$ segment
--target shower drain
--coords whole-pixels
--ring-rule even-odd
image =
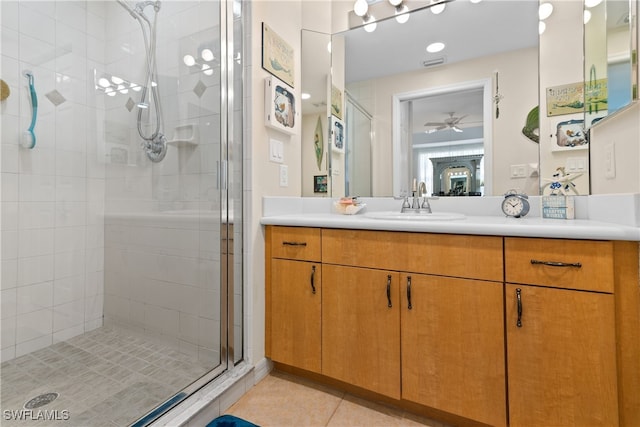
[[[56,399],[59,395],[58,393],[53,392],[49,393],[45,393],[35,397],[31,399],[24,404],[24,409],[35,409],[41,407],[50,403]]]

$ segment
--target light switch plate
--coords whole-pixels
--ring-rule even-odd
[[[284,163],[284,153],[283,142],[275,139],[270,139],[269,144],[269,160],[273,162],[280,163]]]

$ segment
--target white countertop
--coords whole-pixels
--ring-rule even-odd
[[[263,202],[263,215],[261,225],[272,225],[375,230],[508,236],[560,238],[640,241],[640,229],[636,224],[636,212],[629,212],[628,215],[610,214],[599,205],[591,206],[595,200],[588,200],[591,196],[582,196],[586,198],[575,205],[577,210],[581,208],[583,212],[580,219],[569,220],[543,219],[535,212],[537,200],[532,200],[532,214],[523,218],[508,218],[501,214],[496,198],[465,198],[458,207],[454,205],[458,202],[448,200],[440,206],[436,203],[443,199],[432,201],[433,212],[445,212],[438,207],[447,207],[446,212],[458,212],[466,215],[466,219],[441,221],[431,220],[394,220],[371,218],[365,212],[399,209],[401,202],[388,198],[362,199],[368,206],[356,215],[343,215],[331,212],[332,199],[264,197]],[[596,219],[584,218],[584,213],[588,210],[592,211],[593,216],[604,216],[607,221]],[[631,201],[624,199],[621,205],[635,205],[636,199],[634,194]]]

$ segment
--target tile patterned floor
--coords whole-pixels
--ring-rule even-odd
[[[332,427],[418,427],[422,426],[447,427],[445,424],[411,414],[407,412],[363,400],[342,392],[296,377],[278,372],[272,372],[249,391],[226,412],[264,427],[319,427],[323,426]]]
[[[106,327],[85,334],[3,363],[0,367],[1,385],[0,406],[3,412],[0,422],[3,427],[32,426],[34,421],[6,420],[5,410],[21,410],[28,400],[43,393],[56,392],[60,394],[56,400],[38,409],[58,412],[59,419],[63,417],[62,411],[68,411],[69,420],[53,422],[36,421],[37,426],[96,426],[121,427],[131,423],[211,369],[196,362],[188,356],[161,344]]]

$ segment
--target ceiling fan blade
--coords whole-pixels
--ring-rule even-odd
[[[463,129],[460,128],[455,125],[451,127],[455,132],[460,132],[458,133],[464,132]]]
[[[423,125],[425,126],[446,126],[447,124],[443,122],[428,122]]]

